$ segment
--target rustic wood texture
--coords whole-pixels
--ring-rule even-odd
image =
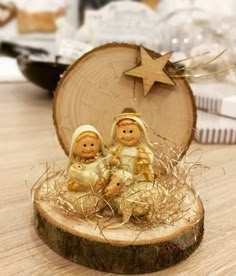
[[[173,53],[168,53],[158,58],[154,59],[153,59],[143,47],[140,47],[140,52],[141,64],[132,69],[125,72],[125,75],[127,75],[135,77],[142,78],[143,82],[143,86],[144,94],[146,97],[155,82],[162,83],[170,85],[176,85],[165,70],[165,67],[167,67],[167,64],[172,54]]]
[[[114,274],[92,270],[64,259],[49,248],[38,236],[34,228],[33,217],[33,206],[29,195],[30,189],[23,183],[32,166],[40,162],[65,159],[65,157],[57,140],[51,116],[51,97],[43,90],[29,83],[11,83],[9,84],[0,84],[0,94],[1,112],[0,121],[1,187],[0,193],[1,197],[0,206],[0,274],[6,276],[52,276],[56,275],[77,276],[110,276]],[[205,228],[203,240],[198,249],[186,260],[174,266],[159,272],[145,275],[172,276],[172,275],[185,276],[193,275],[198,276],[233,276],[236,272],[236,246],[235,242],[236,236],[236,219],[235,215],[236,209],[236,188],[235,184],[236,174],[236,146],[199,145],[195,143],[190,146],[189,152],[196,149],[202,150],[196,154],[202,155],[202,162],[206,165],[210,166],[210,170],[204,172],[196,188],[202,198],[205,210]]]
[[[78,219],[63,215],[44,200],[48,185],[54,185],[53,178],[48,181],[41,183],[37,189],[34,198],[35,220],[36,228],[39,235],[42,239],[49,247],[62,256],[77,263],[84,265],[97,270],[115,273],[147,273],[161,270],[175,264],[188,257],[199,245],[203,235],[204,225],[204,211],[199,197],[195,197],[193,191],[190,191],[184,202],[189,209],[184,218],[180,220],[171,226],[162,226],[150,228],[145,230],[135,229],[131,223],[118,228],[112,229],[104,228],[101,233],[100,227],[103,228],[103,221],[99,222],[100,228],[95,226],[85,220]],[[113,221],[113,226],[122,223],[118,219]]]
[[[53,111],[54,122],[60,142],[67,155],[69,150],[72,134],[77,126],[83,124],[90,124],[96,127],[100,132],[106,143],[110,143],[110,132],[114,116],[122,112],[123,108],[130,107],[135,109],[156,133],[179,147],[186,149],[190,143],[192,138],[196,120],[196,112],[192,93],[190,87],[184,79],[175,79],[176,86],[172,86],[159,83],[155,83],[146,97],[144,96],[142,79],[127,76],[123,73],[136,66],[140,61],[140,47],[126,44],[111,44],[96,48],[82,57],[77,61],[66,71],[57,88],[54,102]],[[153,133],[149,133],[150,140],[157,141],[157,137]],[[161,56],[149,51],[148,53],[154,58]]]

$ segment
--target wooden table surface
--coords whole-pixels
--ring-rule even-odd
[[[114,275],[110,273],[98,272],[73,263],[62,258],[47,247],[38,237],[33,224],[33,209],[30,197],[30,184],[26,185],[24,180],[33,178],[32,174],[28,176],[32,166],[49,161],[58,161],[66,158],[58,143],[51,117],[51,111],[52,99],[47,92],[27,82],[19,83],[0,84],[0,164],[1,168],[0,211],[0,275],[6,276],[13,275],[38,275],[42,276],[51,275]],[[195,275],[199,276],[218,275],[236,275],[236,146],[205,146],[194,143],[189,150],[199,149],[202,155],[201,161],[211,169],[204,172],[196,188],[202,199],[205,209],[205,232],[203,240],[200,246],[188,259],[173,267],[150,275]]]

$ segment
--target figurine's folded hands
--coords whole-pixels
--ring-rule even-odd
[[[77,182],[72,180],[68,180],[68,191],[73,192],[78,192],[80,188],[80,186]]]
[[[139,158],[142,159],[150,160],[148,159],[150,159],[147,153],[145,152],[140,152],[139,154]]]
[[[120,161],[118,157],[117,156],[113,156],[110,161],[109,164],[112,166],[119,166],[120,165]]]

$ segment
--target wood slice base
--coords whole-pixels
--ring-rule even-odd
[[[104,229],[102,234],[98,227],[84,220],[74,218],[63,215],[41,197],[45,194],[43,182],[37,189],[34,197],[35,223],[36,229],[41,239],[53,250],[62,256],[72,261],[97,270],[115,273],[124,273],[128,274],[141,273],[148,273],[164,269],[175,264],[188,257],[198,246],[202,240],[204,228],[204,212],[200,197],[193,197],[195,191],[190,191],[188,196],[195,198],[189,210],[185,220],[181,219],[172,226],[159,226],[141,232],[130,224],[114,229]]]

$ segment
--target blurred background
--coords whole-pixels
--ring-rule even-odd
[[[99,45],[111,42],[127,42],[142,45],[160,53],[165,53],[169,51],[174,51],[173,60],[178,60],[210,51],[209,55],[202,57],[203,62],[227,49],[226,53],[209,68],[209,70],[225,67],[235,61],[236,51],[235,43],[236,37],[236,31],[234,27],[234,14],[236,10],[236,3],[232,0],[223,1],[217,0],[184,0],[180,1],[174,0],[113,1],[105,0],[26,0],[0,0],[0,27],[1,55],[16,57],[28,55],[28,59],[49,62],[55,62],[66,65],[70,64],[84,53]],[[217,77],[230,82],[235,82],[234,72]],[[193,60],[188,60],[187,65],[189,66]],[[4,67],[5,74],[7,78],[8,73]],[[24,62],[21,57],[22,68]]]
[[[0,0],[0,82],[30,81],[53,93],[61,75],[67,67],[83,54],[97,46],[112,42],[125,42],[144,46],[162,54],[173,50],[172,62],[181,61],[180,65],[186,69],[191,68],[191,75],[211,75],[211,78],[189,78],[196,99],[196,103],[199,110],[198,131],[195,138],[204,143],[213,143],[221,139],[215,140],[210,135],[208,139],[201,133],[206,130],[220,128],[236,131],[236,97],[235,86],[236,80],[235,69],[223,74],[216,73],[235,66],[236,60],[236,35],[235,22],[236,2],[232,0],[197,0],[149,0],[137,1],[87,0]],[[232,139],[223,143],[236,143],[236,133]]]

